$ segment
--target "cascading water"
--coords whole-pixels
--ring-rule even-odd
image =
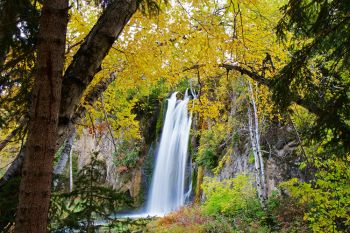
[[[168,105],[164,124],[158,152],[157,154],[156,163],[151,186],[149,192],[149,196],[146,207],[146,214],[152,216],[154,215],[161,216],[177,209],[185,204],[185,189],[186,181],[185,183],[186,168],[188,157],[188,147],[189,135],[191,124],[191,116],[189,116],[187,107],[189,100],[187,90],[183,100],[177,100],[175,91],[168,100]]]
[[[151,185],[149,191],[149,195],[145,206],[142,210],[121,214],[117,214],[116,217],[121,218],[141,218],[149,216],[163,216],[180,208],[190,197],[192,186],[192,182],[186,182],[186,177],[190,177],[191,169],[191,162],[187,163],[188,159],[188,146],[189,136],[192,118],[188,113],[187,105],[189,101],[189,97],[186,90],[186,92],[183,100],[177,100],[176,96],[177,92],[173,93],[168,100],[168,105],[159,147],[156,158],[156,162]],[[196,94],[191,89],[191,93],[196,99]]]

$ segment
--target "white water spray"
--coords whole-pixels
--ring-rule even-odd
[[[185,176],[188,157],[188,147],[189,135],[191,124],[191,116],[189,116],[187,107],[189,100],[187,90],[183,100],[176,100],[176,91],[168,100],[168,105],[159,148],[156,160],[156,164],[150,189],[149,196],[146,208],[146,214],[152,216],[154,215],[161,216],[178,209],[185,204],[186,195],[185,192]]]

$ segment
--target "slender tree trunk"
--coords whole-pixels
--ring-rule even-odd
[[[75,128],[72,133],[69,137],[65,142],[64,147],[60,156],[59,160],[56,165],[54,169],[53,174],[58,175],[62,174],[63,170],[65,169],[66,165],[71,153],[73,146],[73,144],[76,134]]]
[[[254,136],[253,123],[251,107],[249,105],[248,108],[248,123],[250,139],[253,153],[254,157],[255,172],[256,180],[257,191],[259,199],[262,205],[263,205],[264,202],[263,187],[261,179],[261,169],[259,161],[259,157],[257,151],[256,142]]]
[[[76,134],[76,130],[74,129],[72,133],[66,141],[65,140],[64,147],[60,156],[59,160],[54,168],[53,173],[55,175],[61,175],[65,168],[67,164],[67,163],[69,159],[69,167],[70,187],[70,192],[72,189],[73,184],[72,169],[72,158],[73,145]],[[58,183],[58,179],[54,179],[54,187],[56,187]]]
[[[249,104],[248,106],[248,123],[249,131],[254,157],[255,170],[256,178],[256,183],[258,195],[263,208],[266,208],[267,193],[265,176],[264,167],[264,163],[260,146],[260,140],[259,127],[257,111],[256,105],[255,101],[252,86],[250,81],[248,84],[248,90],[250,94],[250,100],[253,107],[253,113]]]
[[[198,168],[197,177],[196,188],[194,201],[196,204],[200,204],[201,200],[202,192],[201,184],[202,186],[204,175],[204,168],[203,166],[199,166]]]
[[[71,189],[69,189],[71,193],[73,190],[73,170],[72,159],[72,155],[73,149],[71,149],[69,155],[69,187]]]
[[[259,124],[259,120],[257,112],[256,102],[255,101],[254,94],[251,82],[249,81],[248,80],[248,85],[250,94],[251,102],[253,107],[253,111],[255,127],[255,137],[257,149],[261,171],[261,176],[263,187],[264,197],[266,200],[267,196],[267,189],[266,187],[264,162],[260,145],[260,141]]]
[[[30,113],[30,118],[23,165],[19,196],[19,203],[17,208],[16,219],[15,232],[19,233],[26,232],[31,232],[36,233],[47,232],[47,225],[49,204],[51,192],[51,184],[53,165],[53,160],[56,146],[58,119],[61,95],[62,78],[64,61],[65,42],[68,19],[68,0],[45,0],[40,21],[39,41],[37,47],[37,68],[33,91],[33,100]]]

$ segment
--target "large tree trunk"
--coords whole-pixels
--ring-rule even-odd
[[[0,179],[0,189],[2,189],[7,182],[14,177],[19,176],[21,171],[22,166],[24,157],[23,147],[20,152],[19,152],[9,168],[6,171],[4,175]],[[109,78],[102,80],[91,89],[89,91],[86,95],[82,102],[92,105],[106,89],[110,83],[114,81],[116,76],[113,72]],[[61,141],[69,136],[69,132],[71,134],[74,129],[73,124],[67,124],[63,123],[59,125],[59,129],[61,129],[63,133],[57,141],[57,145],[56,149],[61,146]],[[79,122],[81,118],[85,116],[86,108],[81,104],[76,110],[72,118],[71,117],[71,122],[75,123]]]
[[[86,94],[85,100],[80,100],[87,87],[91,82],[93,77],[100,69],[102,61],[123,29],[137,9],[137,0],[117,0],[110,4],[106,9],[92,29],[86,38],[67,69],[65,73],[62,85],[62,94],[60,107],[58,131],[59,135],[57,142],[56,148],[60,147],[72,132],[74,126],[84,115],[86,111],[85,107],[80,105],[80,101],[91,105],[100,95],[115,78],[116,76],[113,72],[108,79],[102,81]],[[18,154],[16,158],[16,164],[15,169],[11,169],[11,174],[7,171],[4,176],[0,180],[0,189],[13,175],[18,173],[18,169],[21,169],[22,159]]]
[[[87,87],[91,82],[95,74],[101,70],[101,65],[103,60],[109,51],[113,44],[118,38],[123,29],[137,9],[137,0],[115,0],[108,6],[90,32],[77,52],[74,56],[73,60],[65,72],[64,79],[62,86],[62,97],[60,109],[59,134],[58,144],[61,145],[70,133],[73,127],[72,121],[75,111],[78,107],[81,101],[83,94]]]
[[[65,74],[62,86],[61,111],[59,115],[59,125],[58,127],[59,137],[56,141],[56,149],[60,146],[72,131],[75,123],[79,121],[82,116],[83,118],[86,111],[84,106],[79,104],[81,101],[85,103],[92,104],[116,77],[114,73],[106,80],[101,82],[86,94],[85,100],[80,100],[83,94],[93,77],[100,69],[102,61],[112,46],[114,41],[117,40],[121,32],[137,9],[137,0],[116,0],[108,6],[85,40],[81,47],[73,59]],[[5,175],[0,180],[0,188],[7,184],[9,180],[15,177],[22,170],[23,152],[18,154],[10,169],[7,170]]]
[[[68,0],[46,0],[44,4],[40,21],[39,39],[37,49],[37,68],[33,92],[33,100],[30,115],[28,133],[28,137],[26,143],[25,152],[19,196],[19,203],[17,208],[16,219],[15,232],[33,232],[38,233],[43,232],[47,232],[47,225],[49,204],[51,191],[51,184],[53,164],[53,160],[56,146],[58,118],[61,95],[62,78],[64,63],[65,40],[68,20]]]

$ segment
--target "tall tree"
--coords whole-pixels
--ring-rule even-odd
[[[19,203],[17,209],[15,232],[47,232],[47,221],[51,189],[52,165],[55,151],[57,134],[58,118],[61,95],[62,78],[64,65],[64,58],[66,34],[68,21],[68,0],[47,0],[44,3],[40,20],[39,39],[37,46],[37,53],[36,72],[34,86],[32,93],[33,97],[30,115],[28,134],[28,138],[26,142],[25,153],[19,197]]]
[[[139,7],[142,13],[149,13],[158,11],[156,3],[152,1],[118,0],[114,1],[110,1],[96,23],[85,38],[72,60],[69,64],[63,78],[62,91],[62,95],[60,107],[59,122],[59,137],[57,141],[57,149],[72,132],[74,124],[85,114],[85,107],[79,103],[92,104],[115,78],[114,74],[107,78],[98,82],[95,87],[87,91],[83,99],[82,97],[87,88],[91,83],[95,74],[101,70],[101,64],[103,60],[108,53],[113,44],[118,38],[125,26],[129,21],[131,17]],[[19,153],[15,161],[10,168],[1,179],[0,183],[0,187],[6,183],[10,178],[17,174],[21,168],[23,156]],[[17,86],[23,86],[20,82]]]
[[[327,138],[331,138],[330,145],[341,153],[340,150],[350,151],[350,97],[349,93],[350,83],[349,75],[350,55],[350,18],[349,14],[350,8],[350,2],[346,0],[289,0],[287,4],[282,7],[284,15],[279,22],[277,28],[277,32],[280,38],[287,39],[291,31],[293,34],[293,42],[289,48],[293,56],[283,69],[281,69],[273,84],[274,94],[274,98],[281,107],[287,107],[295,96],[304,96],[304,100],[312,105],[318,118],[316,123],[313,128],[313,135],[315,139]]]
[[[60,145],[73,128],[73,121],[79,118],[85,111],[84,107],[79,105],[84,92],[93,80],[94,75],[101,70],[101,63],[138,7],[142,13],[151,13],[158,12],[158,5],[152,0],[141,1],[129,0],[101,1],[104,9],[102,14],[81,45],[67,69],[62,79],[63,66],[64,62],[65,35],[68,19],[68,3],[64,0],[49,0],[43,5],[37,52],[38,56],[36,77],[33,92],[33,99],[29,124],[29,130],[24,153],[25,160],[23,166],[18,209],[16,219],[16,232],[45,232],[47,227],[47,218],[50,194],[53,156],[58,144]],[[110,78],[102,82],[85,96],[85,101],[92,102],[96,99],[94,95],[98,96],[114,78],[112,75]]]

